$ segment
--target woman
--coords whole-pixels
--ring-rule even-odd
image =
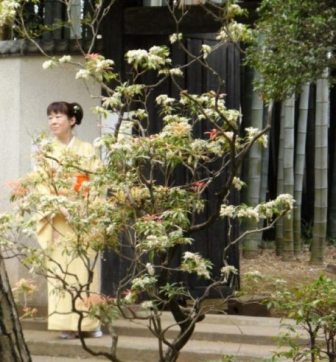
[[[102,334],[98,320],[87,316],[87,307],[90,299],[99,294],[99,268],[97,256],[90,247],[84,248],[75,244],[77,240],[81,240],[81,233],[74,231],[74,227],[69,221],[69,210],[60,208],[60,212],[42,214],[37,227],[37,239],[42,248],[46,249],[48,276],[48,329],[61,331],[60,337],[66,339],[78,337],[79,314],[73,312],[73,301],[75,300],[76,309],[82,312],[84,317],[81,321],[80,331],[84,337],[100,337]],[[76,125],[80,125],[83,117],[82,107],[77,103],[69,103],[62,101],[51,103],[47,109],[49,128],[54,137],[51,142],[49,151],[39,163],[39,174],[44,174],[46,182],[39,187],[42,194],[62,196],[69,199],[74,198],[85,197],[85,192],[81,191],[82,182],[88,180],[89,174],[94,172],[99,164],[95,151],[92,145],[79,139],[72,134]],[[63,160],[69,162],[70,156],[77,159],[72,168],[68,167],[64,173]],[[67,186],[66,182],[62,183],[65,179],[73,179],[72,187]],[[92,281],[89,273],[88,268],[93,271]]]

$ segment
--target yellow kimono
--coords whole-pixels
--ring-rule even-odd
[[[86,284],[88,279],[88,271],[82,259],[65,252],[66,247],[62,247],[62,242],[65,246],[67,241],[76,236],[64,215],[60,213],[53,216],[49,215],[41,218],[37,226],[37,239],[41,247],[48,252],[47,268],[52,269],[52,273],[48,275],[48,330],[78,331],[78,314],[72,312],[72,298],[69,291],[64,291],[61,284],[57,279],[58,276],[76,289],[78,290],[78,285]],[[92,171],[97,167],[97,158],[93,146],[74,137],[69,145],[65,145],[54,139],[53,146],[52,156],[56,159],[68,149],[71,153],[80,157],[82,167],[87,170]],[[100,290],[100,266],[98,262],[94,269],[93,281],[90,287],[89,293],[85,291],[85,295],[82,300],[77,300],[76,308],[86,311],[85,298],[97,295]],[[93,331],[99,328],[99,321],[90,317],[85,317],[81,324],[81,331]],[[43,192],[52,193],[52,189],[42,186]],[[90,258],[93,259],[94,251],[89,251]]]

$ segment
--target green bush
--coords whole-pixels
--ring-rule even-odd
[[[322,359],[330,361],[336,361],[336,281],[322,274],[319,278],[304,286],[291,289],[285,288],[279,289],[273,294],[268,306],[280,312],[289,318],[294,319],[295,325],[287,325],[290,332],[298,332],[298,326],[308,333],[309,337],[309,344],[308,348],[301,346],[290,337],[293,335],[287,334],[283,340],[291,346],[290,351],[278,354],[284,356],[293,358],[294,361],[301,360],[305,356],[310,356],[310,360],[314,362]]]

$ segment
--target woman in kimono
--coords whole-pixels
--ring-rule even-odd
[[[60,338],[68,339],[78,337],[79,315],[73,312],[73,297],[77,292],[76,309],[82,310],[84,317],[81,321],[80,331],[83,337],[101,337],[101,333],[99,320],[87,315],[87,308],[89,304],[85,302],[99,295],[99,266],[97,255],[87,246],[86,252],[89,257],[81,257],[71,245],[75,245],[78,236],[68,221],[69,217],[66,210],[60,212],[42,215],[37,226],[37,239],[40,245],[45,251],[47,256],[48,282],[48,329],[61,331]],[[78,171],[67,175],[74,180],[71,190],[66,188],[55,190],[51,183],[43,184],[40,187],[42,194],[56,194],[69,197],[80,190],[82,182],[88,180],[89,172],[94,172],[99,162],[94,148],[90,143],[84,142],[73,135],[73,129],[80,124],[83,117],[82,108],[78,103],[52,102],[48,107],[47,111],[49,128],[54,137],[51,142],[50,154],[44,160],[44,165],[47,165],[47,170],[41,170],[47,174],[56,174],[62,166],[60,161],[65,154],[77,157],[80,166]],[[93,279],[89,281],[88,265],[92,267]],[[62,280],[66,282],[66,287],[62,284]],[[78,293],[79,289],[83,290]]]

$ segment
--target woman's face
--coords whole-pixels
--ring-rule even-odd
[[[73,127],[75,123],[75,119],[74,117],[70,118],[66,115],[62,113],[55,113],[53,112],[48,115],[48,120],[49,128],[52,134],[57,138],[61,140],[68,138],[72,133],[72,127]]]

